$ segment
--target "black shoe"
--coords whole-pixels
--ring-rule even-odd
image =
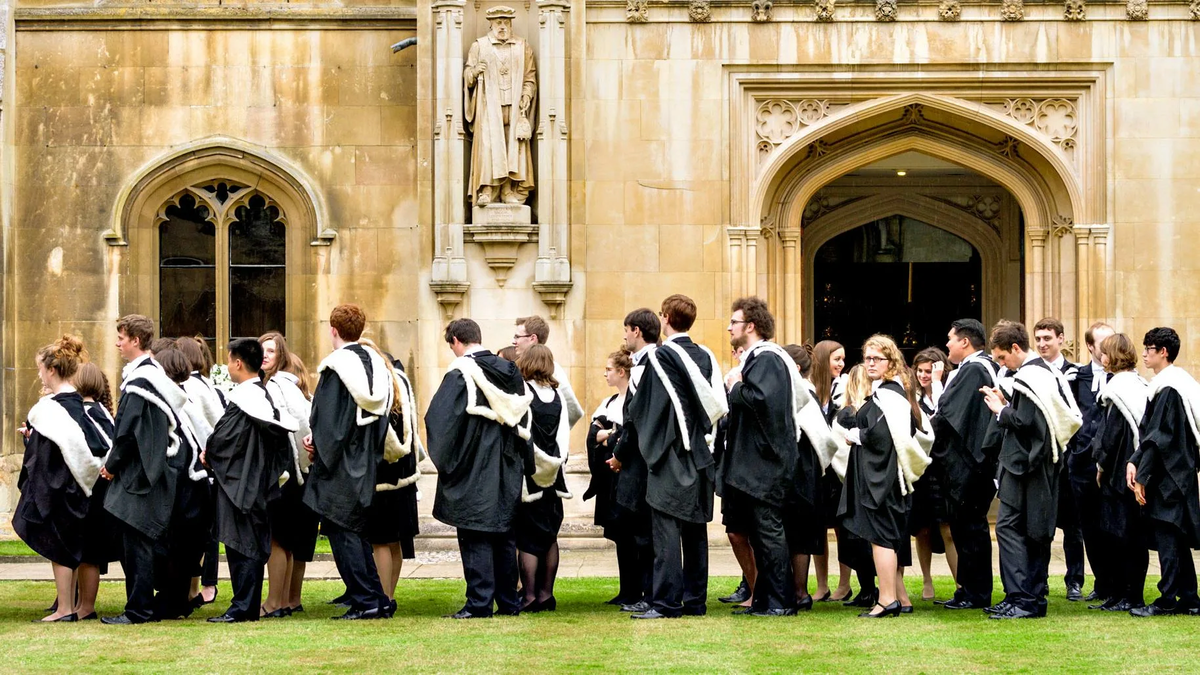
[[[961,599],[953,599],[943,603],[943,607],[948,610],[984,609],[984,606],[966,601]]]
[[[756,611],[752,611],[748,613],[750,616],[767,617],[792,616],[796,615],[796,610],[792,608],[778,608]]]
[[[1112,599],[1100,608],[1104,611],[1115,612],[1126,612],[1138,606],[1126,599],[1123,598],[1114,600]]]
[[[707,608],[703,606],[691,608],[685,606],[682,611],[683,615],[688,616],[705,616],[707,612]]]
[[[156,621],[155,619],[143,620],[137,620],[130,617],[125,613],[112,617],[104,617],[100,619],[102,624],[111,625],[132,625],[152,622]]]
[[[97,612],[93,611],[93,612],[85,616],[79,618],[79,621],[98,620],[99,618]]]
[[[58,599],[56,598],[52,605],[43,610],[45,614],[52,614],[57,611],[58,607]]]
[[[795,610],[798,612],[801,611],[808,611],[812,610],[814,602],[814,598],[810,595],[796,602]]]
[[[621,606],[620,611],[624,612],[639,613],[643,613],[648,611],[651,609],[651,605],[645,600],[641,600],[633,604],[625,605]]]
[[[344,606],[348,607],[351,601],[347,593],[343,593],[343,594],[327,602],[326,604],[338,606]]]
[[[461,620],[466,619],[478,619],[491,618],[491,615],[475,614],[464,608],[456,613],[442,616],[446,618]],[[340,618],[339,616],[334,618]]]
[[[827,602],[831,601],[832,597],[832,591],[827,591],[825,595],[819,598],[814,598],[814,602]]]
[[[67,622],[77,622],[78,618],[77,614],[73,613],[62,616],[56,619],[49,620],[39,619],[33,619],[32,623],[44,623]]]
[[[261,614],[260,618],[266,619],[283,618],[290,616],[291,612],[286,608],[281,607],[273,611]]]
[[[302,604],[299,604],[295,607],[289,609],[290,613],[294,614],[298,613],[302,613],[305,611]]]
[[[1018,619],[1026,619],[1039,618],[1045,615],[1038,611],[1030,611],[1015,605],[1011,605],[1004,612],[992,614],[988,618],[997,620]]]
[[[1101,603],[1097,604],[1090,604],[1086,607],[1090,610],[1108,610],[1112,606],[1117,604],[1122,600],[1119,598],[1111,598],[1105,600]]]
[[[748,600],[751,596],[751,592],[744,577],[739,585],[731,595],[718,598],[720,602],[728,604],[739,604]]]
[[[873,608],[876,602],[877,596],[877,589],[870,589],[866,590],[860,590],[859,594],[854,599],[844,602],[843,605],[847,607],[869,608]]]
[[[619,595],[607,601],[603,604],[618,606],[626,604],[623,598]]]
[[[198,609],[206,605],[211,604],[215,601],[219,593],[219,589],[214,589],[213,600],[204,600],[203,595],[203,589],[194,597],[193,597],[190,604],[193,609]]]
[[[1164,608],[1154,603],[1140,607],[1135,608],[1128,610],[1131,616],[1144,618],[1151,617],[1175,615],[1179,613],[1178,608]]]
[[[900,614],[911,614],[915,611],[912,605],[907,606],[902,606],[900,610]]]
[[[901,613],[902,606],[898,600],[885,606],[877,602],[873,605],[872,610],[876,605],[883,610],[877,614],[873,614],[869,611],[863,612],[858,615],[861,618],[885,618],[897,616]]]
[[[1083,600],[1082,587],[1081,583],[1069,582],[1066,585],[1066,600],[1074,602]]]
[[[385,618],[383,608],[378,607],[364,610],[351,609],[341,616],[330,617],[334,620],[367,620]]]
[[[210,623],[235,623],[256,621],[258,617],[241,617],[230,614],[227,612],[221,615],[213,617],[209,617],[206,621]]]
[[[990,615],[1001,614],[1006,612],[1013,606],[1008,600],[1002,600],[1002,601],[994,605],[984,608],[984,612]]]
[[[652,608],[644,613],[636,613],[631,615],[631,619],[645,620],[668,619],[679,618],[678,615],[669,615],[660,613],[657,609]]]
[[[936,606],[943,606],[949,603],[954,601],[953,597],[952,599],[948,600],[933,600],[932,604]]]
[[[382,610],[383,618],[387,618],[389,619],[393,617],[396,611],[398,606],[394,599],[389,601],[387,605],[380,609]]]
[[[551,612],[556,610],[556,600],[553,596],[544,601],[540,601],[536,600],[523,607],[520,611],[523,613],[530,613]]]
[[[749,615],[754,612],[753,607],[747,606],[745,607],[740,607],[732,611],[730,615]]]
[[[1106,601],[1110,598],[1098,594],[1096,590],[1092,589],[1094,590],[1084,597],[1084,601],[1090,602],[1101,601]]]

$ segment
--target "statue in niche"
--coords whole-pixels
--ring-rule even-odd
[[[483,207],[498,200],[505,204],[523,205],[534,186],[533,156],[530,145],[536,95],[536,66],[531,47],[525,40],[512,35],[512,21],[517,14],[512,7],[496,6],[487,10],[485,15],[491,26],[488,34],[477,39],[470,48],[464,72],[465,102],[464,120],[473,139],[469,190],[474,206]]]

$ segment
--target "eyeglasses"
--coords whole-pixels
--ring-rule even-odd
[[[734,325],[747,323],[747,320],[731,320],[729,323],[730,328]]]
[[[871,363],[878,363],[887,362],[888,358],[884,356],[868,356],[864,358],[864,362]]]
[[[514,334],[513,339],[514,341],[533,337],[533,334]]]

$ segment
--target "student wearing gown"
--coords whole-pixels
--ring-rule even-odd
[[[384,454],[377,466],[375,495],[369,513],[364,536],[371,545],[375,564],[383,589],[389,600],[395,601],[395,592],[404,559],[415,559],[414,538],[419,533],[416,482],[421,478],[417,466],[424,452],[416,427],[416,403],[411,384],[398,360],[378,349],[373,342],[363,339],[359,343],[374,349],[392,367],[394,403],[389,413],[389,423]]]
[[[1161,596],[1149,605],[1129,610],[1133,616],[1146,617],[1185,613],[1200,614],[1200,600],[1197,596],[1197,579],[1191,550],[1200,548],[1200,490],[1197,483],[1200,455],[1198,448],[1197,415],[1200,411],[1200,386],[1190,374],[1173,364],[1180,351],[1180,338],[1176,331],[1168,327],[1158,327],[1147,332],[1143,339],[1143,363],[1155,374],[1150,383],[1149,403],[1139,430],[1140,443],[1127,468],[1127,481],[1140,505],[1161,565],[1161,576],[1158,587]]]
[[[931,465],[923,478],[921,489],[916,491],[913,496],[909,524],[910,533],[913,537],[923,578],[922,600],[935,600],[935,595],[931,567],[933,554],[945,554],[953,578],[957,573],[957,558],[948,527],[940,516],[936,505],[943,499],[936,469]],[[950,369],[946,354],[935,346],[920,351],[913,359],[912,371],[920,408],[929,419],[936,414],[938,402],[944,389],[943,382]]]
[[[267,497],[277,485],[280,477],[294,462],[289,434],[297,430],[298,423],[274,402],[260,376],[263,354],[261,345],[256,339],[243,338],[229,342],[227,364],[230,380],[236,384],[228,393],[228,405],[208,441],[204,459],[212,471],[217,488],[216,513],[218,536],[224,545],[230,573],[233,596],[229,608],[221,615],[207,619],[211,623],[234,623],[259,620],[264,568],[271,551],[271,537]]]
[[[851,446],[845,439],[858,426],[857,413],[871,396],[873,387],[864,364],[860,363],[852,367],[844,376],[844,383],[841,389],[841,406],[836,408],[834,418],[831,423],[831,432],[841,445],[829,466],[841,485],[845,481]],[[878,597],[878,588],[876,584],[876,570],[870,543],[846,531],[840,521],[836,527],[839,564],[846,565],[848,570],[853,570],[859,582],[859,593],[841,603],[847,607],[872,609]],[[845,488],[844,486],[837,491],[833,512],[836,518]]]
[[[1097,521],[1111,548],[1108,554],[1114,571],[1110,597],[1099,607],[1103,610],[1124,612],[1144,605],[1144,589],[1148,563],[1145,529],[1135,495],[1126,483],[1126,466],[1139,445],[1139,425],[1144,416],[1149,394],[1148,384],[1136,372],[1137,356],[1133,342],[1124,334],[1112,334],[1099,344],[1101,360],[1106,372],[1111,375],[1097,397],[1102,416],[1091,443],[1092,456],[1096,466],[1095,480],[1099,494]]]
[[[822,340],[813,346],[811,378],[815,397],[828,425],[832,425],[838,410],[844,401],[846,383],[844,346],[834,340]],[[838,583],[835,589],[829,589],[828,572],[828,553],[813,556],[817,588],[814,598],[816,602],[843,602],[849,600],[853,594],[850,584],[850,567],[839,556]],[[835,471],[827,470],[821,478],[822,494],[821,518],[826,530],[833,529],[840,549],[842,534],[836,515],[842,489],[842,481]],[[874,603],[872,598],[866,605]]]
[[[604,371],[606,384],[617,389],[617,393],[605,399],[592,415],[587,441],[590,481],[582,499],[595,498],[594,525],[603,528],[604,537],[615,543],[618,568],[619,586],[617,595],[605,603],[611,605],[633,604],[642,600],[643,594],[641,575],[637,563],[636,550],[626,537],[619,536],[619,528],[613,495],[615,476],[608,463],[612,456],[624,421],[623,412],[632,364],[629,351],[623,348],[608,356]]]
[[[882,618],[911,612],[911,605],[903,584],[903,568],[912,564],[908,519],[912,494],[929,463],[928,451],[932,441],[928,423],[918,405],[916,393],[911,385],[903,354],[888,336],[874,335],[863,344],[864,366],[875,391],[857,411],[854,429],[846,437],[851,448],[839,512],[846,532],[870,543],[879,584],[878,597],[872,609],[858,616],[869,618]]]
[[[985,442],[985,449],[998,451],[1000,471],[998,494],[1001,501],[996,522],[996,536],[1000,554],[1000,570],[1006,599],[987,610],[992,619],[1023,619],[1045,617],[1047,605],[1050,547],[1055,533],[1058,498],[1067,444],[1081,424],[1082,418],[1061,372],[1030,351],[1028,333],[1021,323],[1002,321],[993,328],[989,342],[994,358],[1014,374],[999,387],[985,388],[984,401],[998,420]]]
[[[450,322],[443,337],[455,356],[425,415],[429,454],[439,473],[432,516],[456,529],[467,587],[465,606],[447,618],[464,619],[492,617],[495,611],[505,615],[518,615],[521,607],[517,591],[517,565],[513,523],[523,478],[522,439],[528,440],[528,431],[519,428],[529,409],[531,397],[516,365],[492,354],[480,345],[482,338],[478,324],[466,317]]]
[[[384,453],[393,393],[391,367],[375,351],[357,343],[365,327],[367,317],[357,305],[343,304],[334,308],[330,316],[330,335],[334,350],[318,367],[319,380],[312,402],[310,418],[311,434],[303,442],[312,462],[303,497],[304,504],[321,518],[323,530],[329,539],[337,568],[347,590],[348,612],[336,618],[343,620],[386,618],[394,613],[395,605],[385,594],[375,566],[371,546],[363,537],[370,507],[375,495],[377,466]]]
[[[95,609],[95,602],[98,592],[100,576],[108,573],[108,563],[121,559],[121,547],[119,525],[105,509],[103,505],[108,486],[108,480],[98,479],[93,486],[86,523],[82,561],[77,571],[79,594],[75,612],[81,621],[98,619]],[[94,362],[84,362],[74,377],[74,383],[83,400],[87,420],[104,441],[102,446],[90,447],[97,460],[102,463],[110,450],[115,429],[112,414],[112,392],[106,375]]]
[[[91,494],[99,474],[100,461],[94,454],[105,450],[106,441],[87,419],[82,397],[70,382],[85,355],[82,341],[77,336],[65,335],[57,341],[40,349],[36,356],[39,378],[49,392],[29,412],[26,426],[29,431],[18,486],[20,496],[12,518],[13,529],[30,548],[51,562],[59,602],[55,611],[40,621],[53,622],[74,622],[79,618],[75,611],[76,570],[83,561]]]
[[[516,508],[514,530],[523,597],[521,611],[533,613],[556,610],[556,599],[553,593],[559,562],[558,534],[563,521],[563,499],[573,497],[566,487],[564,469],[568,458],[570,428],[568,405],[556,379],[553,356],[549,349],[538,343],[522,349],[516,363],[532,395],[528,419],[529,438],[523,444],[524,479],[520,501]]]
[[[988,515],[996,493],[997,457],[983,448],[986,432],[995,425],[995,416],[985,405],[980,388],[997,386],[999,367],[985,351],[987,340],[983,325],[975,319],[960,319],[952,323],[948,332],[947,350],[948,360],[956,366],[938,400],[937,409],[931,420],[934,437],[931,471],[937,476],[939,498],[934,501],[935,517],[944,521],[957,555],[956,581],[958,585],[953,597],[942,605],[949,610],[984,609],[992,604],[993,574],[991,529]]]
[[[620,606],[622,612],[641,613],[649,610],[652,586],[653,556],[650,513],[646,498],[647,469],[638,446],[637,431],[626,424],[617,438],[612,457],[608,463],[615,473],[613,493],[616,514],[611,528],[619,533],[636,553],[636,565],[642,580],[642,594],[636,602]],[[648,364],[647,354],[656,348],[661,329],[659,317],[649,308],[639,308],[627,314],[623,322],[626,348],[630,350],[632,364],[629,387],[624,403],[623,418],[627,420],[629,412]]]
[[[722,603],[734,604],[747,609],[751,604],[752,588],[756,579],[757,571],[748,533],[751,528],[748,515],[736,498],[736,491],[726,491],[724,482],[727,466],[727,458],[731,455],[728,434],[729,415],[727,415],[717,422],[714,437],[713,457],[716,464],[715,493],[721,500],[721,522],[735,558],[742,572],[741,581],[731,594],[717,598]],[[743,348],[731,349],[732,368],[725,375],[726,381],[734,370],[740,370]],[[728,402],[728,390],[725,398]]]
[[[126,604],[123,614],[100,619],[105,624],[135,624],[156,620],[154,589],[166,583],[167,579],[156,579],[156,548],[161,555],[166,546],[166,536],[174,515],[178,477],[177,465],[184,461],[180,455],[185,451],[179,420],[187,400],[186,392],[168,377],[145,349],[153,338],[153,321],[141,315],[128,315],[117,322],[117,347],[126,362],[115,424],[116,430],[112,449],[100,472],[110,483],[104,507],[121,523],[123,552],[122,567],[126,577]]]

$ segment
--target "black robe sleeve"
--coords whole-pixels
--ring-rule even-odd
[[[982,395],[978,390],[985,386],[993,386],[985,364],[969,363],[956,374],[940,397],[936,413],[931,420],[935,436],[931,454],[935,462],[942,464],[941,472],[955,501],[962,501],[961,489],[968,484],[974,472],[994,473],[995,456],[989,456],[985,451],[985,436],[995,417],[986,406]]]
[[[166,453],[170,441],[169,422],[166,413],[140,396],[127,393],[121,397],[117,418],[113,447],[105,466],[114,478],[105,497],[104,507],[115,517],[153,539],[161,537],[167,530],[175,497],[177,474],[171,470]]]
[[[1172,388],[1164,388],[1149,403],[1141,427],[1141,444],[1131,460],[1137,468],[1137,482],[1145,486],[1146,494],[1145,514],[1151,519],[1172,524],[1179,528],[1188,536],[1193,548],[1200,546],[1200,487],[1197,483],[1198,458],[1196,440],[1192,433],[1182,397]]]
[[[598,433],[602,430],[614,431],[615,426],[606,416],[602,415],[590,422],[586,444],[588,453],[588,464],[590,475],[589,485],[583,496],[584,501],[600,495],[608,495],[611,489],[612,477],[612,472],[607,462],[613,455],[611,450],[616,434],[611,432],[605,443],[598,442]],[[612,397],[605,403],[610,405]]]
[[[217,485],[217,525],[219,539],[227,546],[247,556],[264,559],[270,554],[270,534],[267,512],[268,495],[291,463],[291,450],[286,431],[246,415],[235,404],[231,404],[216,425],[207,442],[206,459]]]
[[[1008,474],[1000,477],[999,496],[1002,502],[1021,505],[1024,510],[1029,536],[1042,541],[1052,541],[1055,532],[1057,513],[1057,466],[1053,461],[1049,426],[1034,402],[1018,391],[1014,393],[1009,405],[1001,411],[997,425],[1000,441],[999,466]]]

